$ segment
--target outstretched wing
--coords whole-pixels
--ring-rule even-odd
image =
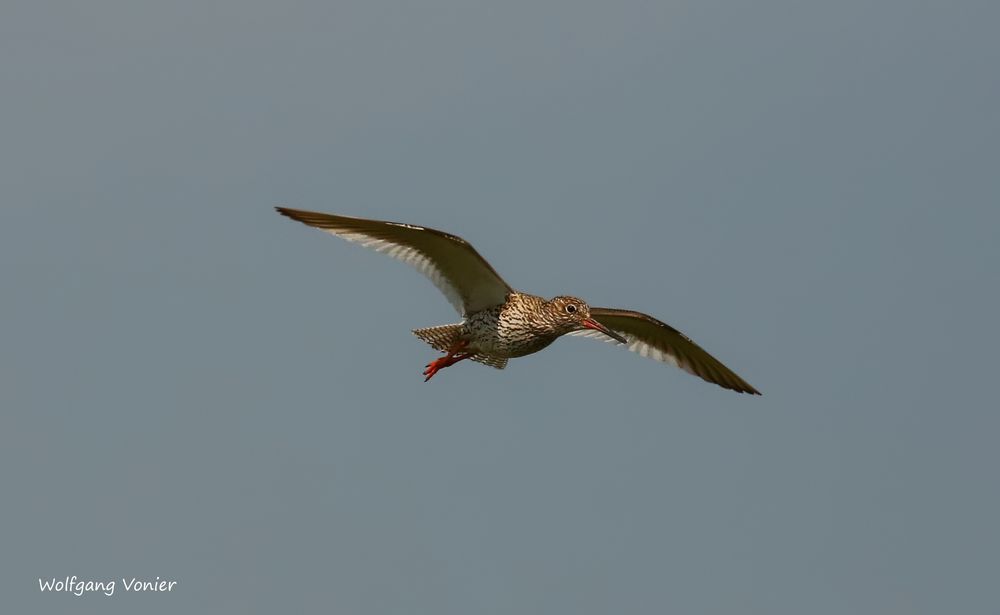
[[[590,307],[590,316],[610,329],[620,334],[628,340],[628,349],[643,356],[671,364],[712,383],[738,392],[761,395],[757,390],[678,330],[646,314],[635,311]],[[569,334],[600,339],[610,342],[614,340],[594,329],[583,329]]]
[[[277,207],[280,214],[348,240],[387,254],[412,266],[427,277],[443,293],[458,312],[464,316],[505,302],[507,296],[512,290],[488,263],[469,243],[459,237],[436,230],[407,224],[363,219]]]

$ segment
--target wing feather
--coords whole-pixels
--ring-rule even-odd
[[[364,219],[277,207],[279,213],[290,218],[395,258],[413,267],[428,278],[446,297],[459,313],[464,316],[505,302],[507,296],[512,290],[486,260],[467,242],[461,238],[441,231],[407,224]]]
[[[590,307],[590,316],[610,329],[620,334],[628,340],[627,348],[641,356],[667,363],[680,368],[707,381],[738,392],[760,395],[760,392],[678,330],[646,314],[635,311]],[[584,337],[598,338],[613,343],[618,342],[595,330],[586,329],[569,334]]]

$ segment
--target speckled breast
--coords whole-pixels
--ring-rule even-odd
[[[539,308],[545,302],[542,298],[520,293],[511,293],[505,304],[470,315],[465,324],[465,333],[470,340],[470,344],[482,353],[500,357],[519,357],[536,352],[550,345],[558,336],[546,329],[538,318]]]

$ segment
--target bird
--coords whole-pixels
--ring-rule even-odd
[[[513,289],[467,241],[453,234],[417,225],[360,218],[280,207],[274,208],[283,216],[390,256],[413,267],[425,276],[441,291],[464,320],[458,323],[414,329],[416,336],[444,354],[426,365],[422,375],[426,383],[442,369],[467,359],[503,370],[509,360],[541,351],[565,334],[591,337],[624,346],[640,355],[672,365],[719,386],[741,393],[760,395],[759,391],[678,330],[644,313],[625,309],[593,307],[577,297],[562,295],[549,299]]]

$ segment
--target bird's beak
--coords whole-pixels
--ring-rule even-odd
[[[609,329],[602,324],[592,318],[588,317],[582,321],[582,324],[585,328],[597,330],[623,344],[629,343],[626,339],[617,333]]]

